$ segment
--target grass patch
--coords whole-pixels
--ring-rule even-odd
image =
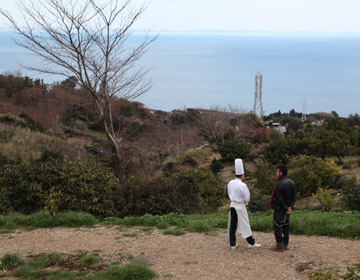
[[[5,229],[4,230],[0,230],[0,234],[10,234],[15,232],[13,230]]]
[[[174,227],[191,232],[196,232],[210,234],[218,231],[218,229],[226,229],[228,222],[228,213],[216,213],[204,215],[187,215],[171,213],[164,215],[152,215],[148,214],[138,217],[108,218],[100,222],[90,214],[73,212],[61,213],[55,216],[48,216],[43,212],[39,212],[28,216],[17,213],[2,217],[0,217],[0,229],[5,230],[22,226],[38,228],[43,227],[77,227],[85,225],[89,226],[99,223],[110,225],[121,225],[127,227],[140,226],[142,232],[151,232],[154,227],[161,229],[166,230],[166,234],[183,234],[168,228]],[[354,211],[346,213],[340,209],[334,207],[333,211],[328,212],[314,211],[294,211],[291,215],[291,233],[301,235],[317,235],[338,237],[345,238],[360,238],[360,212]],[[249,213],[249,217],[252,230],[264,232],[273,232],[272,217],[272,211],[264,212]],[[139,233],[123,233],[121,237],[137,237]],[[125,231],[120,228],[119,232]]]
[[[99,261],[98,256],[100,255],[97,253],[95,253],[89,256],[88,256],[86,252],[80,252],[76,257],[72,259],[75,263],[78,263],[83,264],[87,266],[90,266],[98,263]]]
[[[18,228],[22,226],[28,229],[34,230],[38,228],[57,227],[71,227],[90,226],[94,225],[99,222],[95,217],[90,214],[82,212],[69,212],[59,213],[55,216],[51,216],[47,215],[44,211],[40,211],[30,215],[26,215],[18,213],[14,213],[0,218],[0,227],[7,229],[13,229]]]
[[[346,213],[336,210],[331,212],[311,211],[295,211],[291,214],[290,221],[291,233],[298,235],[315,235],[359,239],[360,237],[360,214],[357,210],[350,213]],[[272,213],[271,211],[263,213],[253,213],[249,214],[249,217],[252,230],[256,231],[269,232],[273,232],[272,219]]]
[[[131,254],[125,254],[121,252],[117,254],[119,255],[119,256],[124,259],[130,260],[130,261],[134,259],[134,256]]]
[[[0,260],[2,262],[2,266],[5,268],[7,268],[15,266],[22,263],[23,262],[19,254],[5,254]]]
[[[133,238],[138,236],[138,234],[136,233],[125,233],[121,236],[125,237],[129,237]]]
[[[155,278],[156,277],[156,273],[148,268],[140,265],[129,265],[124,267],[116,266],[112,266],[107,269],[103,271],[101,271],[92,276],[86,278],[86,279],[93,280],[101,280],[105,279],[110,280],[150,280]]]
[[[175,228],[173,229],[168,229],[163,231],[164,236],[165,235],[169,235],[180,236],[185,234],[187,233],[183,230],[179,228]]]
[[[21,260],[18,255],[5,254],[7,255],[0,259],[5,261],[1,267],[5,268],[17,266],[17,268],[13,271],[8,271],[6,275],[18,278],[31,280],[40,279],[54,279],[90,280],[105,279],[110,280],[114,279],[123,280],[150,280],[156,277],[156,273],[150,269],[146,267],[138,265],[119,266],[118,262],[110,261],[111,265],[109,266],[101,266],[102,270],[95,269],[91,269],[91,266],[99,262],[99,254],[96,253],[89,256],[85,252],[81,252],[72,259],[73,263],[82,263],[85,267],[74,266],[61,256],[54,253],[48,254],[42,254],[38,256],[31,256],[26,262]],[[132,259],[133,255],[125,255],[121,257]],[[61,266],[61,263],[66,264],[71,266]],[[65,261],[64,263],[61,259]]]

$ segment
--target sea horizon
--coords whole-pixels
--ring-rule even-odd
[[[271,33],[259,31],[202,31],[173,32],[163,31],[150,46],[149,50],[139,62],[139,66],[152,68],[147,77],[152,80],[154,85],[151,91],[135,100],[140,102],[150,109],[166,111],[188,108],[210,109],[230,107],[249,112],[253,109],[255,93],[255,76],[259,71],[262,75],[262,107],[265,115],[280,111],[286,113],[293,109],[297,112],[311,113],[336,111],[340,116],[346,117],[360,112],[360,101],[358,97],[360,92],[360,34],[355,32],[342,33],[316,32],[300,32],[288,34],[284,32]],[[13,72],[20,68],[15,62],[20,60],[24,64],[39,63],[39,59],[28,54],[27,51],[13,44],[8,36],[11,32],[1,30],[0,35],[0,56],[2,61],[0,73]],[[66,79],[61,77],[44,77],[45,82]],[[35,73],[22,72],[32,78],[40,77]],[[136,42],[136,38],[143,33],[135,31],[134,39],[130,43]],[[304,110],[304,100],[306,105]]]

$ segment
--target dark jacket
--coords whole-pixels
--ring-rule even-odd
[[[281,178],[280,179],[277,183],[275,189],[275,194],[274,198],[273,205],[274,210],[287,211],[289,207],[293,208],[296,200],[296,186],[294,182],[286,176]]]

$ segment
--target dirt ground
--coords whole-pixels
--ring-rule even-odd
[[[237,241],[239,245],[236,250],[230,250],[227,232],[221,231],[215,235],[208,235],[200,233],[188,233],[181,236],[165,235],[157,229],[147,232],[137,228],[126,229],[118,226],[108,226],[98,225],[93,227],[41,229],[28,232],[20,229],[13,233],[0,235],[0,257],[7,253],[19,253],[24,256],[55,252],[66,255],[73,255],[80,252],[99,253],[103,260],[119,261],[124,265],[130,261],[124,256],[131,255],[135,256],[144,252],[151,262],[150,268],[158,274],[157,279],[194,279],[198,280],[227,279],[278,279],[308,279],[308,273],[323,269],[331,269],[341,273],[346,272],[346,267],[360,260],[360,242],[335,238],[312,236],[300,236],[290,235],[290,250],[282,253],[270,250],[274,245],[274,237],[271,233],[253,232],[257,242],[262,244],[262,248],[248,249],[246,241],[239,236]]]

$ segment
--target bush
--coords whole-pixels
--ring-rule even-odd
[[[267,162],[274,165],[282,163],[283,164],[287,164],[291,158],[297,155],[303,151],[299,148],[301,144],[299,140],[295,139],[287,138],[284,136],[280,136],[279,138],[271,141],[263,147],[261,153]]]
[[[48,211],[54,214],[58,211],[83,211],[100,217],[115,216],[119,214],[123,206],[123,202],[120,197],[118,180],[113,174],[110,169],[103,168],[98,162],[91,160],[86,162],[82,162],[77,159],[73,160],[54,154],[44,153],[40,160],[30,163],[25,162],[13,165],[0,172],[0,213],[18,212],[28,214],[44,209],[46,206]]]
[[[274,189],[275,185],[277,181],[276,174],[276,167],[271,165],[264,161],[260,161],[262,162],[256,163],[255,168],[253,175],[254,176],[256,180],[254,186],[257,190],[259,190],[261,194],[267,195],[271,195]]]
[[[308,275],[310,280],[334,280],[339,279],[336,274],[335,274],[330,270],[318,270],[320,271],[309,273]]]
[[[248,159],[250,155],[250,149],[248,144],[244,142],[240,141],[226,141],[223,145],[219,145],[218,149],[220,154],[225,161],[233,161],[237,158],[240,158],[244,160]]]
[[[224,164],[220,161],[215,158],[214,158],[211,163],[210,167],[213,174],[217,175],[220,171],[221,170],[224,168]]]
[[[268,194],[270,195],[265,195],[261,193],[258,189],[253,189],[251,192],[251,197],[248,206],[249,211],[252,212],[258,212],[256,211],[264,212],[270,210],[270,203],[271,193]]]
[[[348,209],[353,210],[360,210],[360,184],[356,182],[356,177],[350,178],[352,179],[347,180],[342,189],[343,198],[342,199]]]
[[[318,188],[318,192],[317,190],[316,194],[312,194],[313,198],[315,198],[320,204],[323,209],[330,210],[334,204],[334,201],[329,190],[326,188]]]
[[[16,163],[24,161],[30,162],[36,160],[40,159],[42,153],[46,150],[58,150],[67,146],[66,142],[58,138],[24,128],[16,127],[9,125],[0,124],[0,148],[2,155],[6,158],[9,163]]]
[[[122,195],[126,199],[127,209],[126,207],[127,214],[142,215],[147,214],[157,215],[166,214],[171,212],[188,214],[193,213],[206,213],[214,211],[221,205],[221,199],[223,195],[222,188],[212,174],[199,169],[196,169],[191,171],[175,173],[167,177],[157,178],[152,178],[140,175],[130,177],[126,183],[122,190]]]
[[[295,182],[297,187],[297,191],[302,197],[309,196],[317,192],[318,188],[333,187],[338,187],[338,181],[340,177],[340,172],[337,166],[334,162],[319,161],[313,158],[306,156],[302,156],[302,157],[293,162],[289,166],[289,177]]]

